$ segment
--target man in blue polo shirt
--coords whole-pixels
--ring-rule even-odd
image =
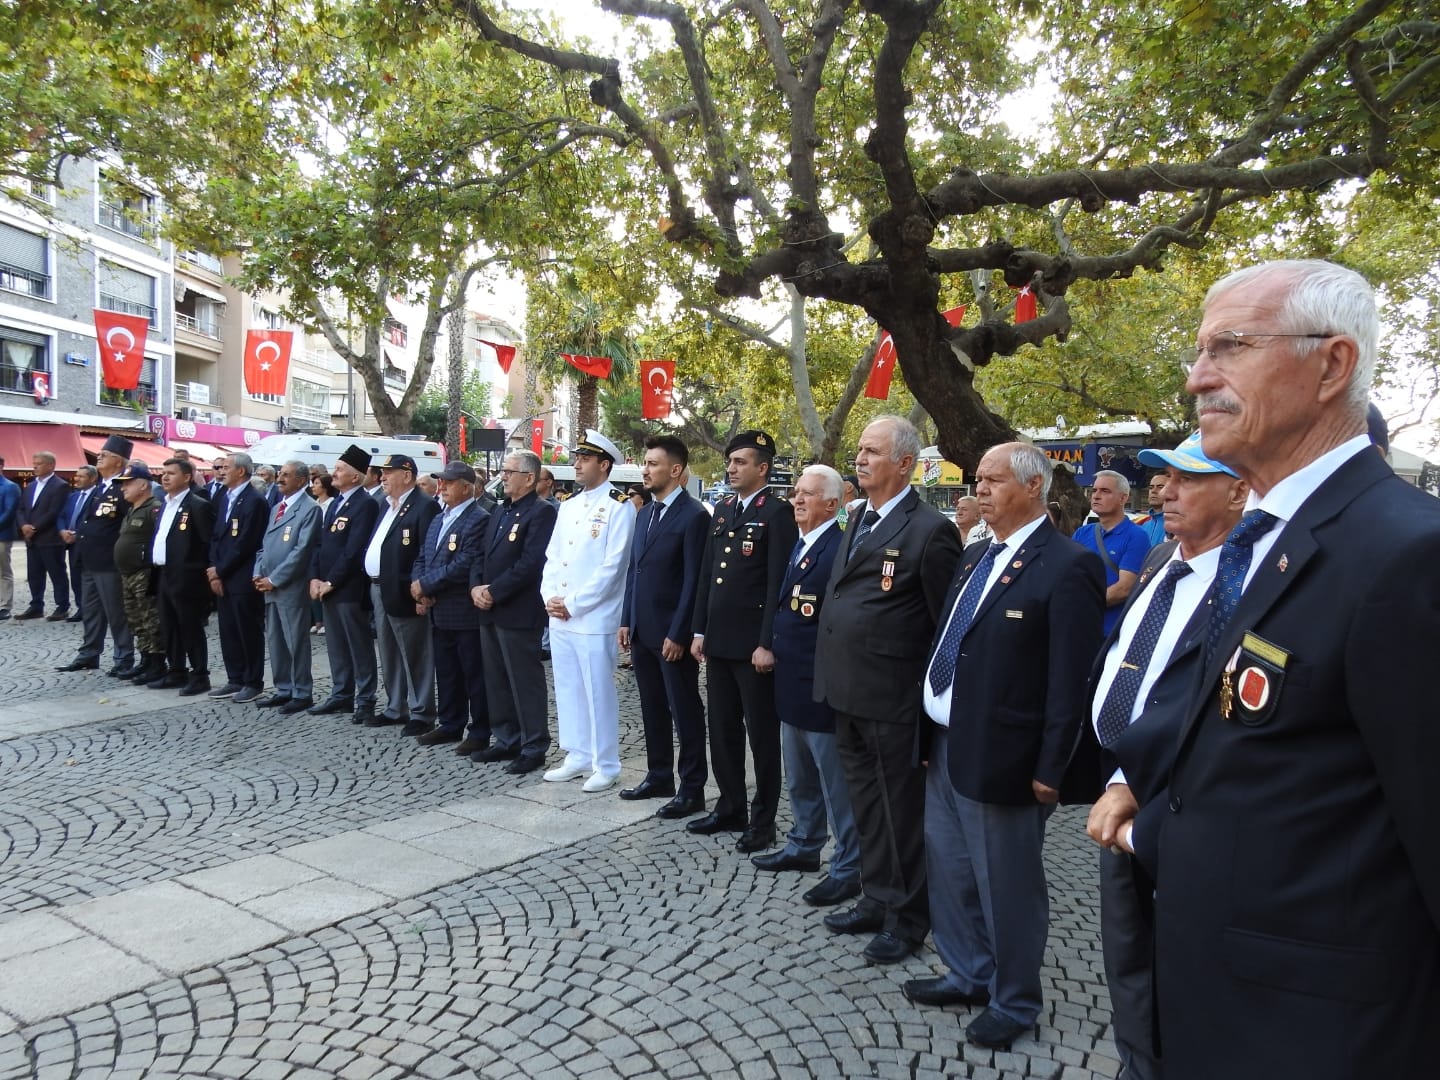
[[[1110,470],[1096,472],[1091,495],[1091,508],[1099,520],[1095,523],[1083,524],[1075,531],[1073,539],[1100,556],[1106,572],[1104,632],[1107,636],[1119,618],[1122,609],[1135,583],[1150,547],[1149,539],[1144,530],[1130,521],[1125,512],[1130,490],[1129,481],[1120,473]]]

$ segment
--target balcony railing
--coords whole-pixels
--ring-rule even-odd
[[[175,312],[176,326],[215,339],[219,339],[220,335],[218,320],[212,318],[203,320],[181,312]]]
[[[326,409],[308,405],[304,405],[293,401],[289,406],[289,411],[292,417],[323,423],[328,423],[331,417]]]
[[[208,270],[218,275],[223,274],[223,266],[219,257],[206,253],[191,250],[179,253],[178,258],[196,267]]]
[[[6,263],[0,262],[0,288],[40,298],[50,298],[50,276]]]
[[[117,204],[101,202],[98,211],[99,223],[108,228],[150,242],[155,235],[155,223],[147,217],[142,217],[125,207]]]
[[[190,402],[196,400],[191,397],[189,382],[177,380],[175,384],[175,398],[177,402]],[[196,403],[210,407],[217,407],[221,405],[220,396],[216,388],[210,386],[208,395],[205,400]]]
[[[158,311],[156,307],[101,292],[99,295],[100,305],[102,309],[128,314],[143,316],[148,319],[150,326],[159,328]]]

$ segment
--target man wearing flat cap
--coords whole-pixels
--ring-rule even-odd
[[[775,841],[775,819],[781,788],[780,730],[774,695],[773,621],[790,558],[799,535],[791,507],[767,487],[775,450],[773,440],[760,430],[737,433],[726,448],[727,478],[733,492],[715,506],[696,599],[692,654],[707,665],[708,718],[712,771],[720,793],[713,812],[686,825],[689,832],[706,835],[724,831],[742,831],[736,850],[750,853],[770,847]],[[756,773],[756,795],[747,808],[745,773],[745,750],[747,733]]]
[[[594,793],[610,788],[619,774],[618,699],[614,681],[626,575],[636,516],[625,494],[608,481],[612,467],[622,456],[612,441],[591,428],[573,452],[577,492],[561,505],[546,553],[541,589],[550,621],[550,635],[559,743],[566,753],[565,762],[544,774],[545,781],[564,781],[590,773],[583,790]]]
[[[471,753],[487,748],[491,738],[483,665],[480,655],[479,614],[470,598],[469,583],[474,564],[480,559],[490,514],[475,499],[476,475],[472,467],[462,461],[451,461],[438,476],[438,494],[443,508],[431,523],[412,569],[411,595],[430,620],[437,699],[437,727],[420,735],[417,742],[425,746],[468,741]]]
[[[131,673],[134,668],[134,640],[124,611],[120,580],[114,563],[114,547],[121,530],[125,504],[116,477],[127,465],[134,446],[129,439],[113,435],[107,438],[94,463],[100,477],[83,506],[75,529],[83,576],[83,639],[76,658],[58,670],[70,671],[98,668],[107,631],[112,637],[114,665],[108,673],[117,677]]]
[[[363,557],[364,570],[370,582],[377,641],[387,701],[383,714],[364,722],[369,726],[404,724],[403,735],[421,735],[434,727],[435,709],[433,650],[429,619],[419,611],[410,590],[413,567],[428,529],[440,508],[418,488],[416,461],[406,454],[392,454],[382,465],[382,483],[386,497]]]
[[[380,512],[380,504],[364,494],[363,484],[372,457],[354,443],[338,459],[331,474],[338,492],[323,513],[319,537],[310,565],[310,598],[322,603],[332,687],[327,699],[309,708],[311,714],[351,713],[356,724],[373,718],[378,675],[368,607],[369,585],[363,566],[365,552]]]

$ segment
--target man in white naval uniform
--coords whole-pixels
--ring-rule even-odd
[[[612,441],[589,428],[574,452],[576,492],[561,505],[547,550],[540,590],[550,619],[550,636],[559,743],[566,754],[563,764],[543,774],[546,781],[561,782],[591,773],[584,785],[585,792],[601,792],[613,785],[620,771],[618,739],[618,699],[614,678],[626,576],[636,515],[625,494],[609,482],[610,471],[621,456]]]

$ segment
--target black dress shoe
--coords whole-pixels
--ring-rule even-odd
[[[847,934],[873,933],[881,930],[884,923],[883,914],[879,911],[873,911],[858,905],[850,909],[826,915],[823,920],[825,926],[833,932]]]
[[[674,782],[657,781],[647,777],[636,786],[623,789],[619,792],[619,799],[630,801],[653,798],[669,798],[675,795]]]
[[[890,931],[880,931],[863,950],[864,960],[873,965],[885,965],[898,963],[909,957],[916,948],[916,944],[909,941]]]
[[[819,856],[807,856],[793,853],[783,850],[769,854],[752,856],[751,863],[759,869],[769,871],[789,871],[814,872],[819,869]]]
[[[543,755],[521,753],[517,756],[506,766],[504,771],[508,774],[517,775],[527,774],[543,767],[545,760]]]
[[[378,727],[400,725],[408,722],[403,718],[393,717],[383,713],[371,716],[364,721],[364,726],[369,727]]]
[[[454,748],[455,753],[462,756],[468,756],[485,751],[489,746],[489,739],[480,740],[472,734],[468,734]]]
[[[83,616],[78,612],[68,617],[65,621],[68,623],[79,623],[83,621]]]
[[[655,816],[664,819],[678,819],[692,816],[705,811],[705,801],[702,795],[690,795],[682,793],[664,804],[657,810]]]
[[[286,715],[291,715],[306,711],[310,708],[313,703],[313,698],[294,698],[287,703],[280,707],[280,713]]]
[[[440,728],[436,728],[418,737],[416,741],[421,746],[433,746],[448,743],[455,743],[460,741],[461,733]]]
[[[736,844],[736,850],[742,853],[749,853],[764,850],[775,845],[776,839],[775,829],[771,828],[758,829],[752,826],[746,828]]]
[[[90,660],[75,660],[66,665],[58,666],[56,670],[62,672],[73,672],[77,671],[98,669],[99,665],[98,659],[92,659]]]
[[[66,621],[68,613],[68,608],[57,609],[47,616],[45,616],[45,621],[54,622]]]
[[[520,750],[492,745],[487,748],[479,750],[471,754],[471,760],[478,763],[490,763],[515,759],[521,756]],[[543,761],[543,755],[537,759]]]
[[[351,719],[352,724],[359,725],[364,725],[374,720],[374,710],[373,705],[360,705],[356,707]]]
[[[982,989],[973,993],[964,991],[952,986],[947,978],[941,977],[909,980],[904,983],[902,990],[907,999],[916,1004],[932,1006],[944,1006],[960,1004],[971,1006],[983,1006],[988,1005],[990,998],[988,991]]]
[[[187,672],[170,672],[145,684],[147,688],[155,690],[170,689],[175,689],[185,686],[189,678]]]
[[[407,737],[412,737],[422,735],[430,731],[433,727],[432,723],[423,719],[416,719],[412,718],[404,723],[401,734]]]
[[[966,1035],[968,1043],[987,1048],[1008,1050],[1015,1039],[1029,1032],[1033,1025],[1022,1024],[992,1009],[988,1008],[967,1026]]]
[[[810,905],[819,907],[835,905],[860,895],[862,887],[858,881],[838,881],[832,877],[827,876],[823,881],[803,894],[802,899]]]
[[[282,707],[290,703],[292,699],[290,695],[277,692],[265,697],[260,698],[254,702],[258,708],[263,708]]]
[[[43,618],[43,609],[31,608],[14,617],[16,621],[22,621]]]
[[[105,673],[111,677],[122,679],[130,679],[136,676],[139,669],[133,664],[128,664],[118,663]]]
[[[686,830],[691,833],[701,835],[708,835],[725,831],[742,831],[747,829],[747,823],[744,817],[738,815],[722,816],[717,812],[713,811],[704,817],[686,824]]]
[[[325,715],[346,712],[352,712],[354,708],[352,700],[331,696],[324,701],[310,707],[307,711],[310,715]]]
[[[195,696],[208,693],[211,688],[211,682],[208,676],[192,676],[185,683],[178,696],[185,697]]]

